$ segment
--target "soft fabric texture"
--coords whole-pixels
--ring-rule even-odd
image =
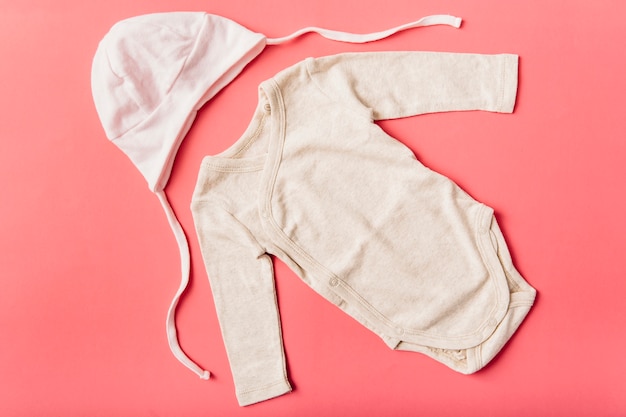
[[[379,336],[392,349],[421,352],[462,373],[472,373],[485,366],[493,358],[519,326],[534,302],[535,291],[515,270],[492,209],[476,201],[447,178],[423,166],[409,149],[379,128],[374,121],[442,111],[479,110],[508,113],[513,111],[517,86],[517,56],[418,52],[382,52],[346,54],[307,60],[285,70],[259,86],[259,102],[250,125],[241,138],[224,153],[204,158],[193,197],[192,212],[215,302],[240,405],[261,401],[289,392],[270,254],[282,259],[309,286]]]
[[[381,32],[359,35],[313,27],[302,29],[287,37],[273,39],[252,31],[227,18],[202,12],[170,12],[137,16],[116,23],[99,44],[92,65],[92,92],[96,108],[107,137],[125,153],[146,179],[149,187],[159,198],[177,242],[181,259],[181,283],[170,305],[166,321],[168,341],[173,354],[187,367],[204,379],[209,379],[209,373],[190,360],[179,346],[175,323],[175,309],[189,281],[190,258],[187,239],[181,226],[167,199],[164,189],[169,179],[176,153],[201,106],[209,100],[236,77],[246,65],[260,53],[267,44],[276,45],[290,40],[306,32],[316,32],[329,39],[358,43],[374,41],[389,36],[398,31],[416,27],[442,24],[459,27],[462,19],[447,15],[434,15]]]

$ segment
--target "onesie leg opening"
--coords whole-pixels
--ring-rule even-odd
[[[448,349],[431,347],[403,341],[399,342],[395,349],[400,350],[418,352],[426,355],[462,374],[472,374],[486,366],[500,351],[512,336],[526,316],[532,305],[533,294],[521,292],[512,294],[511,304],[504,318],[492,334],[479,345],[465,349]]]
[[[474,368],[473,354],[472,349],[447,349],[430,347],[409,342],[402,341],[394,348],[397,350],[410,351],[424,354],[458,372],[465,374],[471,373],[470,370]]]

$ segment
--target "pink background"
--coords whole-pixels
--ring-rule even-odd
[[[0,416],[417,416],[626,416],[626,269],[625,265],[626,91],[626,1],[528,1],[316,0],[310,2],[217,0],[84,1],[74,0],[0,0],[0,278]],[[474,197],[494,207],[518,269],[538,291],[537,304],[510,343],[486,369],[465,377],[420,354],[390,351],[378,338],[314,293],[280,262],[276,262],[277,286],[292,393],[251,407],[239,408],[188,206],[202,156],[224,150],[244,129],[255,105],[257,83],[303,58],[340,52],[401,49],[493,53],[506,52],[520,54],[520,86],[514,115],[473,112],[430,115],[382,123],[384,128],[412,148],[423,163],[455,180]],[[177,313],[182,347],[214,376],[202,382],[171,356],[165,338],[165,313],[180,280],[177,248],[157,199],[127,158],[105,138],[90,95],[90,64],[98,42],[115,21],[140,14],[180,10],[203,10],[228,17],[274,38],[310,25],[360,32],[380,30],[430,14],[447,13],[463,17],[463,28],[436,27],[412,30],[374,44],[351,46],[309,35],[281,47],[270,47],[202,111],[179,152],[167,193],[190,239],[193,282]]]

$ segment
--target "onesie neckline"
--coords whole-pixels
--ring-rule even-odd
[[[230,172],[243,172],[263,170],[270,161],[275,160],[276,150],[281,146],[276,142],[282,142],[277,137],[277,133],[284,134],[284,129],[276,129],[282,119],[282,108],[279,104],[281,100],[274,98],[277,94],[272,82],[269,80],[262,83],[259,87],[259,98],[250,123],[242,135],[231,145],[225,150],[217,154],[205,156],[202,161],[202,165],[217,171]],[[254,142],[263,127],[269,128],[270,132],[266,152],[250,156],[241,156]]]

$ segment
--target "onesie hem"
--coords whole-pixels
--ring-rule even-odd
[[[285,379],[277,382],[270,384],[260,388],[242,391],[237,391],[236,396],[240,406],[245,406],[250,405],[270,399],[290,392],[292,389],[289,383]]]
[[[504,113],[512,113],[514,109],[517,93],[518,75],[518,63],[519,59],[517,55],[511,54],[503,54],[503,67],[501,73],[502,80],[500,100],[497,111]]]

